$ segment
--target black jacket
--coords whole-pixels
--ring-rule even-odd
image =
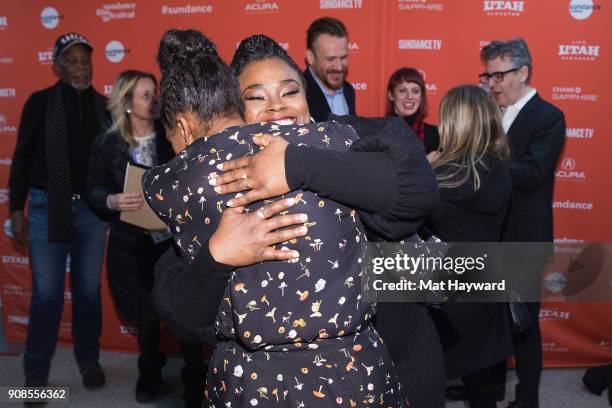
[[[47,190],[47,160],[45,130],[48,103],[53,90],[54,86],[33,93],[26,102],[23,108],[20,121],[16,146],[13,158],[9,181],[10,197],[10,210],[22,210],[24,206],[30,187]],[[92,87],[80,92],[60,81],[58,84],[61,90],[67,116],[67,134],[70,162],[71,188],[73,193],[85,193],[87,180],[87,173],[90,145],[103,128],[103,123],[99,120],[94,107],[94,98],[105,99]]]
[[[541,98],[537,93],[523,107],[510,128],[507,135],[511,151],[510,171],[513,186],[512,201],[507,222],[504,231],[504,241],[527,242],[553,242],[553,222],[552,201],[555,177],[554,170],[565,141],[566,126],[563,112]]]
[[[308,68],[302,73],[306,82],[306,95],[308,107],[312,118],[319,123],[327,120],[331,110],[326,98]],[[347,81],[345,81],[343,87],[344,96],[348,106],[350,115],[356,115],[355,104],[355,91],[352,85]]]
[[[474,192],[473,184],[469,182],[457,188],[440,188],[440,199],[425,224],[429,229],[448,242],[500,242],[503,225],[509,205],[512,186],[507,163],[497,159],[490,159],[489,172],[480,166],[481,186]],[[462,377],[506,359],[513,353],[509,315],[507,303],[451,303],[443,306],[444,313],[451,325],[446,325],[447,321],[438,321],[441,339],[446,346],[445,354],[447,377],[452,378]]]
[[[109,194],[115,194],[123,192],[125,175],[127,164],[131,162],[130,153],[130,147],[118,132],[103,132],[96,138],[91,147],[90,161],[87,185],[87,199],[94,210],[99,216],[108,220],[119,217],[119,212],[109,209],[106,205],[106,199]],[[157,157],[160,164],[164,163],[174,156],[173,152],[169,143],[166,139],[162,129],[158,126],[156,133]]]

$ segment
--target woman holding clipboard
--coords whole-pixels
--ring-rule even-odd
[[[135,391],[137,402],[149,402],[161,396],[163,387],[161,371],[166,359],[160,351],[160,320],[151,300],[151,294],[154,278],[153,269],[159,257],[171,244],[170,235],[157,231],[153,232],[122,221],[120,214],[140,210],[145,203],[141,193],[123,193],[127,166],[150,167],[164,163],[173,157],[173,152],[158,121],[159,111],[156,78],[151,74],[133,70],[121,72],[114,85],[108,104],[113,121],[111,128],[97,138],[92,147],[88,180],[88,199],[95,211],[109,222],[110,232],[106,263],[110,286],[114,301],[122,317],[138,329],[138,343],[140,355],[138,362],[139,375]],[[202,397],[206,367],[202,359],[200,343],[195,340],[191,343],[179,343],[186,363],[181,373],[185,390],[186,406],[200,406]]]

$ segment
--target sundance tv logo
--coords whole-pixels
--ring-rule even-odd
[[[118,63],[124,59],[125,55],[131,51],[125,48],[122,43],[116,40],[113,40],[108,43],[105,49],[106,56],[109,61],[114,63]]]
[[[583,93],[583,89],[578,86],[573,87],[571,86],[554,86],[552,90],[552,100],[562,100],[584,102],[598,102],[598,94],[593,94]]]
[[[483,10],[487,16],[519,16],[523,14],[524,10],[524,1],[510,1],[488,0],[484,0],[483,3]]]
[[[417,10],[430,11],[443,11],[444,7],[444,3],[429,3],[429,0],[398,0],[398,11],[413,11]]]
[[[564,158],[561,163],[561,169],[556,171],[555,172],[556,177],[560,179],[571,180],[576,180],[583,181],[587,178],[585,172],[576,169],[576,161],[572,158]]]
[[[161,8],[161,15],[170,15],[193,14],[205,14],[213,12],[213,5],[203,5],[193,6],[189,4],[183,6],[171,6],[163,5]]]
[[[43,26],[48,29],[52,29],[56,28],[59,24],[60,20],[65,18],[64,16],[59,14],[59,13],[55,8],[51,7],[47,7],[42,10],[40,17],[40,20]]]
[[[559,45],[558,55],[560,56],[562,60],[569,61],[593,61],[599,57],[600,45],[589,45],[584,42],[580,42],[576,41],[571,44],[563,45]]]
[[[442,46],[442,40],[432,39],[398,39],[398,50],[424,50],[439,51]]]
[[[331,9],[362,9],[364,0],[320,0],[320,10]]]
[[[278,3],[264,0],[258,0],[255,2],[247,2],[244,9],[246,13],[275,13],[279,11]]]
[[[587,139],[592,139],[594,136],[595,129],[591,128],[567,128],[566,131],[566,138]]]
[[[570,0],[569,7],[569,12],[571,16],[575,19],[579,20],[583,20],[588,19],[592,15],[593,11],[597,11],[601,10],[601,5],[595,5],[592,0]]]
[[[0,57],[0,64],[12,64],[14,61],[13,57],[9,57],[7,56],[5,57]]]
[[[96,9],[96,15],[101,18],[104,23],[109,22],[113,20],[135,19],[136,15],[136,3],[122,3],[118,2],[116,3],[105,4],[100,8]]]
[[[7,133],[16,133],[17,130],[15,126],[9,124],[7,118],[4,114],[0,114],[0,133],[4,134]]]
[[[427,75],[426,71],[422,70],[419,69],[418,71],[426,82],[425,84],[426,90],[429,93],[436,93],[438,90],[438,88],[436,84],[434,83],[429,83],[426,81],[427,77]]]

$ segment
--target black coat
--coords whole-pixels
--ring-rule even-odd
[[[311,117],[318,122],[322,122],[327,120],[328,116],[331,112],[329,105],[326,98],[308,68],[302,73],[306,82],[306,94],[307,102]],[[353,87],[349,82],[345,81],[343,85],[343,91],[349,110],[350,115],[356,115],[355,104],[355,91]]]
[[[104,132],[97,137],[91,148],[87,195],[88,201],[98,215],[110,221],[110,232],[107,256],[107,268],[109,283],[115,304],[121,316],[131,324],[135,324],[138,319],[137,295],[139,290],[151,291],[153,278],[153,268],[156,260],[170,245],[169,240],[156,245],[145,230],[119,220],[119,212],[109,209],[106,205],[106,199],[109,194],[115,194],[123,192],[124,181],[127,163],[131,162],[129,145],[118,132]],[[161,129],[156,129],[157,163],[164,163],[174,155],[170,146]]]
[[[437,205],[425,223],[428,228],[447,242],[498,242],[501,237],[502,229],[509,204],[512,186],[507,164],[498,159],[491,159],[489,172],[480,166],[481,188],[474,193],[473,183],[469,182],[458,188],[440,188],[440,198]],[[444,324],[439,325],[442,341],[446,346],[445,354],[447,377],[452,378],[462,377],[506,359],[513,353],[510,321],[507,303],[450,303],[442,307],[451,327]]]
[[[554,170],[565,141],[566,126],[563,112],[541,98],[537,93],[523,107],[510,128],[507,135],[511,151],[510,171],[513,187],[511,204],[507,223],[504,229],[504,241],[513,242],[553,242],[553,222],[552,201],[555,177]]]

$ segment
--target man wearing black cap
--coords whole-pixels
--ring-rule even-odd
[[[107,121],[106,99],[91,87],[92,73],[91,55],[93,48],[86,38],[76,33],[69,33],[58,37],[53,52],[53,70],[60,79],[54,86],[32,93],[23,108],[9,182],[10,190],[10,214],[15,242],[21,245],[29,244],[32,273],[32,295],[24,364],[26,386],[46,386],[48,379],[51,359],[55,351],[65,295],[65,280],[68,258],[72,295],[72,328],[75,355],[86,389],[101,388],[105,383],[104,374],[99,364],[99,338],[102,326],[101,317],[100,276],[104,250],[105,224],[93,214],[85,198],[90,144]],[[24,207],[29,192],[28,219],[24,215]]]

